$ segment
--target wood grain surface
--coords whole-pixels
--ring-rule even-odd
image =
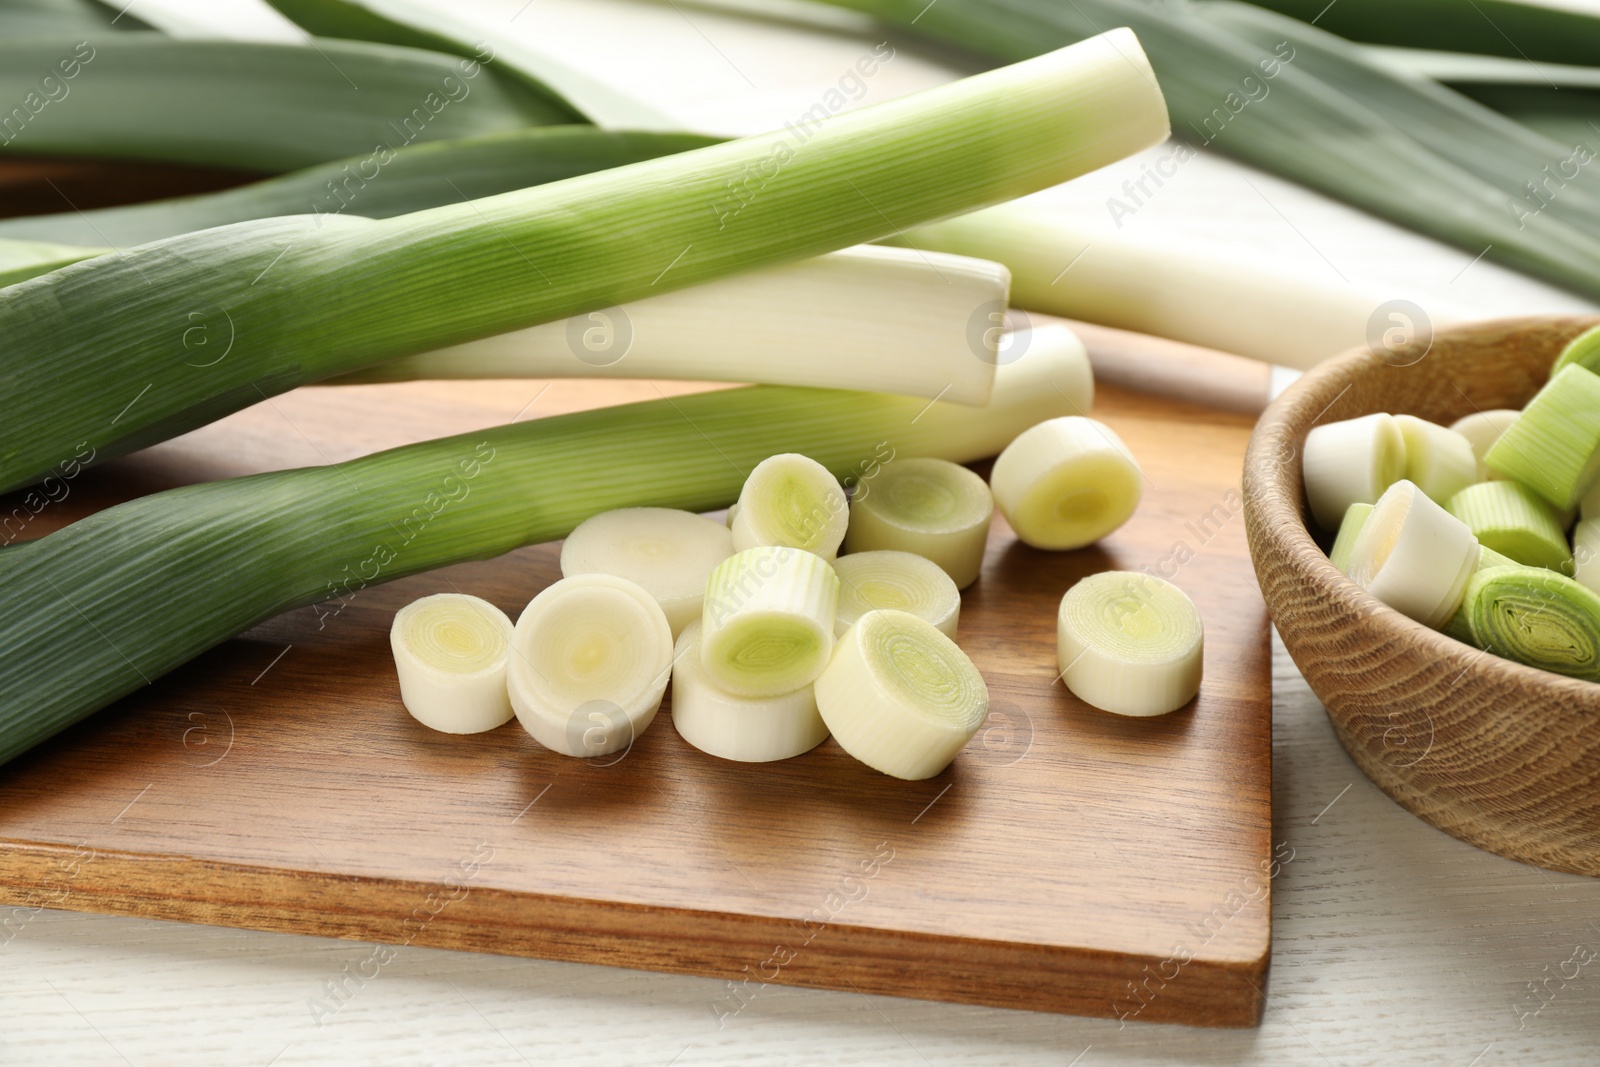
[[[712,1014],[736,1016],[767,981],[1144,1020],[1241,1027],[1258,1021],[1269,945],[1270,705],[1266,619],[1245,552],[1237,477],[1250,419],[1104,389],[1097,409],[1142,460],[1149,485],[1136,519],[1096,548],[1046,554],[1020,546],[997,519],[982,579],[966,594],[960,636],[992,688],[991,722],[944,775],[918,784],[886,778],[851,760],[831,741],[803,757],[763,767],[718,761],[681,742],[664,713],[623,758],[580,762],[544,751],[515,724],[468,738],[430,733],[402,710],[386,642],[391,613],[414,597],[453,588],[486,597],[514,615],[557,574],[557,544],[368,589],[322,628],[309,608],[267,622],[0,770],[0,902],[52,903],[63,881],[74,909],[659,969],[727,978]],[[428,436],[705,386],[561,381],[304,388],[137,455],[90,470],[27,524],[30,538],[123,498],[198,479],[342,459]],[[1055,682],[1054,605],[1075,578],[1114,565],[1171,575],[1200,605],[1208,630],[1205,685],[1195,704],[1161,720],[1126,720],[1086,708]]]
[[[1501,855],[1561,871],[1600,876],[1600,686],[1523,666],[1446,637],[1387,608],[1334,569],[1308,530],[1299,455],[1311,426],[1376,412],[1409,413],[1446,424],[1475,410],[1521,407],[1547,379],[1550,366],[1566,341],[1596,320],[1565,316],[1497,321],[1456,328],[1384,357],[1364,351],[1348,354],[1311,372],[1267,410],[1252,441],[1246,469],[1246,519],[1262,589],[1286,647],[1328,710],[1336,733],[1362,769],[1399,803],[1449,833]]]

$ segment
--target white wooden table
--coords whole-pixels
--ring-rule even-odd
[[[1336,742],[1318,703],[1280,647],[1274,654],[1275,839],[1294,853],[1273,887],[1275,941],[1265,1020],[1257,1031],[1219,1031],[1075,1018],[772,986],[720,1031],[710,1008],[723,982],[409,947],[319,1027],[307,1004],[371,949],[351,942],[50,911],[37,913],[0,946],[0,1063],[157,1064],[471,1063],[730,1064],[769,1061],[851,1064],[1131,1064],[1394,1065],[1595,1064],[1600,1056],[1600,881],[1544,872],[1479,852],[1415,820],[1364,779]],[[706,128],[753,129],[803,109],[881,35],[846,17],[831,31],[742,19],[694,5],[621,0],[531,0],[473,0],[472,6],[604,67]],[[1279,264],[1325,269],[1358,283],[1496,314],[1591,308],[1588,304],[1223,160],[1201,156],[1125,224],[1221,241]],[[950,78],[952,59],[900,42],[897,54],[870,83],[866,104]],[[1138,167],[1136,159],[1051,194],[1109,225],[1105,202]],[[193,12],[225,33],[282,33],[259,9],[192,1]]]

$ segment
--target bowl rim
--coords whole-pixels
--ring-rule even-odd
[[[1244,510],[1252,532],[1250,549],[1257,570],[1275,564],[1293,572],[1293,577],[1348,618],[1359,619],[1383,639],[1404,642],[1426,651],[1463,675],[1473,669],[1498,673],[1506,683],[1592,702],[1600,698],[1600,683],[1571,678],[1488,653],[1410,619],[1368,593],[1333,566],[1310,532],[1304,500],[1300,453],[1306,433],[1330,412],[1359,378],[1376,369],[1395,366],[1364,345],[1335,356],[1308,371],[1267,406],[1252,433],[1246,453],[1243,483]],[[1573,335],[1600,324],[1600,317],[1576,314],[1520,316],[1454,324],[1433,334],[1424,353],[1453,338],[1482,337],[1498,333],[1507,338],[1536,327],[1542,330],[1571,328]],[[1340,387],[1334,399],[1316,412],[1318,387]]]

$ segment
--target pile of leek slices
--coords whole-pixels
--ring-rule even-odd
[[[1559,674],[1600,682],[1600,372],[1599,327],[1574,339],[1556,361],[1549,381],[1523,409],[1476,410],[1447,427],[1409,415],[1376,414],[1314,427],[1306,438],[1302,466],[1308,502],[1316,523],[1336,535],[1328,557],[1335,567],[1378,599],[1416,621],[1494,654]]]
[[[562,545],[562,578],[536,595],[515,623],[483,599],[456,593],[423,597],[397,613],[390,636],[404,704],[416,719],[435,730],[470,734],[516,719],[542,746],[572,757],[600,757],[626,750],[653,721],[670,683],[673,726],[694,747],[728,760],[764,763],[803,754],[831,735],[850,756],[887,775],[915,781],[941,773],[984,724],[990,699],[983,677],[956,642],[962,590],[978,579],[996,506],[1022,541],[1041,549],[1072,549],[1094,542],[1127,521],[1140,501],[1143,474],[1125,444],[1106,425],[1079,415],[1048,420],[1019,435],[995,461],[991,481],[941,458],[894,458],[870,468],[848,494],[828,468],[802,454],[774,454],[751,470],[725,524],[688,511],[643,507],[600,512],[578,526]],[[1063,597],[1058,617],[1058,661],[1068,688],[1094,706],[1128,715],[1162,715],[1189,702],[1200,686],[1202,632],[1199,615],[1184,593],[1153,575],[1112,571],[1081,580]]]

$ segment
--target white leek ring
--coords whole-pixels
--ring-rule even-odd
[[[1492,409],[1484,411],[1476,411],[1453,422],[1449,428],[1467,439],[1473,450],[1478,463],[1478,482],[1499,476],[1489,470],[1486,463],[1487,453],[1521,413],[1515,409]]]
[[[1058,665],[1068,690],[1095,708],[1127,716],[1160,716],[1184,706],[1197,695],[1203,675],[1203,626],[1199,612],[1187,595],[1167,581],[1140,572],[1106,571],[1081,579],[1063,596],[1058,612]]]
[[[1038,424],[1015,438],[994,462],[990,482],[995,501],[1019,539],[1036,548],[1063,550],[1081,547],[1098,540],[1122,525],[1135,511],[1142,493],[1142,472],[1129,449],[1109,426],[1084,416],[1064,416]]]
[[[954,640],[961,606],[960,593],[955,583],[943,569],[929,559],[907,552],[882,550],[854,553],[834,560],[834,568],[840,579],[840,589],[835,618],[835,636],[840,636],[867,612],[884,609],[905,611],[925,620]]]
[[[906,458],[887,463],[858,485],[850,503],[845,548],[851,554],[875,550],[895,550],[923,556],[941,567],[960,589],[977,580],[983,561],[995,503],[988,484],[972,470],[946,460],[929,458]]]
[[[794,757],[815,747],[828,737],[828,730],[817,709],[812,685],[788,693],[766,698],[743,698],[723,691],[705,672],[699,650],[701,625],[697,620],[684,630],[676,644],[672,677],[671,721],[679,734],[692,746],[718,758],[744,762],[769,762]]]
[[[1314,427],[1308,434],[1303,449],[1302,468],[1306,495],[1315,522],[1326,531],[1335,529],[1352,503],[1374,504],[1387,487],[1404,477],[1406,468],[1405,440],[1393,415],[1377,413]]]
[[[740,551],[759,546],[787,546],[811,552],[828,560],[835,556],[844,537],[848,519],[848,504],[840,483],[825,467],[808,457],[794,453],[773,455],[756,466],[746,479],[730,523],[734,549]]]
[[[739,696],[755,698],[777,696],[811,684],[824,669],[832,652],[839,580],[828,561],[810,552],[785,546],[762,546],[737,553],[714,569],[706,589],[700,655],[707,673],[722,689]]]
[[[1467,583],[1478,566],[1481,549],[1469,528],[1407,480],[1400,480],[1383,493],[1357,537],[1351,553],[1348,574],[1353,581],[1382,602],[1426,626],[1440,630],[1461,605]]]
[[[403,704],[420,723],[437,731],[456,734],[478,733],[500,726],[513,716],[506,681],[513,629],[509,618],[495,606],[474,596],[446,593],[421,598],[402,608],[393,619],[390,636]]]
[[[1405,448],[1405,477],[1435,501],[1445,505],[1459,492],[1478,481],[1479,461],[1471,443],[1464,436],[1438,424],[1414,416],[1402,414],[1394,417],[1401,432]]]
[[[637,583],[655,598],[665,613],[674,637],[701,615],[706,584],[712,569],[733,554],[732,538],[724,525],[691,512],[664,508],[644,507],[613,510],[595,515],[575,528],[563,545],[560,561],[563,577],[592,573],[611,574]]]

